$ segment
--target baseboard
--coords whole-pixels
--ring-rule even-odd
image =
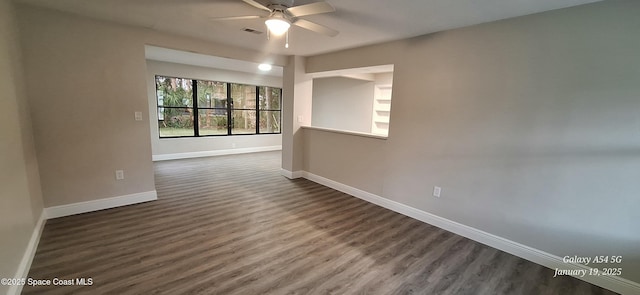
[[[409,206],[323,177],[304,171],[296,171],[301,172],[301,176],[309,180],[359,198],[366,201],[399,213],[446,230],[522,258],[547,267],[553,269],[582,269],[587,270],[591,268],[581,264],[573,264],[563,263],[562,258],[557,256],[480,230]],[[590,276],[577,277],[577,278],[590,283],[621,294],[640,294],[640,284],[617,276]]]
[[[37,222],[36,223],[31,236],[17,270],[15,276],[12,278],[27,278],[29,270],[36,252],[37,248],[44,226],[46,218],[44,209],[43,209]],[[19,294],[21,293],[23,286],[13,285],[8,288],[7,295]]]
[[[281,169],[281,175],[282,175],[290,179],[294,179],[303,177],[304,174],[302,173],[305,171],[294,171],[294,172],[283,169]]]
[[[176,153],[168,154],[152,155],[152,161],[159,161],[180,159],[193,158],[204,157],[217,156],[239,154],[261,152],[282,150],[282,146],[281,145],[277,146],[272,146],[258,147],[244,148],[230,149],[220,150],[204,151],[196,152]]]
[[[45,208],[44,210],[46,219],[49,219],[73,215],[83,213],[118,207],[128,205],[150,201],[157,200],[157,194],[155,190],[154,191],[150,191],[126,195],[89,201]]]

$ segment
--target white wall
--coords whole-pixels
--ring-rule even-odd
[[[282,87],[282,77],[260,75],[217,69],[157,61],[147,60],[147,89],[149,108],[149,117],[151,129],[152,154],[155,156],[173,154],[240,149],[282,146],[282,134],[271,134],[244,136],[225,136],[190,138],[166,138],[160,139],[158,134],[157,107],[155,92],[155,75],[159,75],[216,81],[240,83],[261,86]]]
[[[26,99],[21,53],[19,49],[19,38],[18,29],[14,19],[15,11],[13,6],[9,0],[0,0],[0,88],[2,93],[0,115],[0,238],[0,278],[14,278],[17,274],[21,260],[23,256],[42,210],[42,202],[37,159],[36,159],[27,100]],[[5,294],[9,290],[9,286],[0,285],[0,293]]]
[[[640,283],[640,209],[640,41],[638,37],[640,1],[604,1],[597,3],[506,20],[389,43],[309,57],[305,66],[308,73],[384,64],[394,64],[393,106],[388,141],[306,129],[304,135],[304,170],[558,256],[623,255],[623,277]],[[430,197],[435,185],[443,187],[442,198]]]
[[[327,78],[313,78],[312,110],[312,126],[359,132],[370,133],[373,108],[374,86],[375,83],[371,81],[340,77],[331,77]]]

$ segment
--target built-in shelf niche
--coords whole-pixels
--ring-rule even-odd
[[[391,107],[392,89],[392,84],[376,84],[374,87],[373,112],[372,117],[372,122],[371,133],[378,135],[388,136],[389,124]]]

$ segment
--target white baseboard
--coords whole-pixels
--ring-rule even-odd
[[[280,145],[278,146],[255,147],[247,148],[228,149],[222,150],[203,151],[197,152],[192,152],[180,153],[166,154],[152,155],[152,161],[159,161],[180,159],[191,158],[206,157],[228,155],[250,153],[261,152],[282,150],[282,146]]]
[[[46,219],[44,209],[40,215],[39,219],[36,223],[31,236],[17,270],[15,276],[12,278],[27,278],[29,270],[36,252],[37,248],[42,232]],[[13,285],[8,288],[7,294],[10,295],[16,294],[17,295],[21,293],[23,286]]]
[[[563,263],[562,258],[552,254],[506,239],[472,227],[420,210],[398,202],[334,181],[305,171],[296,171],[301,172],[301,176],[309,180],[345,193],[404,215],[435,226],[506,252],[552,269],[582,269],[587,270],[591,268],[581,264],[573,264]],[[590,276],[577,277],[577,278],[598,286],[608,289],[621,294],[640,294],[640,284],[617,276]]]
[[[112,208],[128,205],[150,201],[157,200],[157,194],[155,190],[154,191],[150,191],[126,195],[89,201],[45,208],[44,211],[46,219],[50,219],[89,212]]]
[[[294,172],[283,169],[281,169],[281,175],[282,175],[290,179],[293,179],[300,178],[304,176],[304,171],[294,171]]]

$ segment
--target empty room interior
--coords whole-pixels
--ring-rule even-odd
[[[0,294],[640,294],[640,0],[427,0],[423,1],[349,0],[0,0],[1,182]]]

